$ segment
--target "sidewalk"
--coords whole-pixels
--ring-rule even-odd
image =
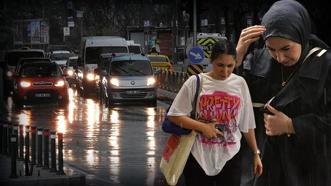
[[[46,169],[39,167],[33,166],[33,171],[32,176],[24,176],[25,172],[24,165],[24,161],[17,161],[17,178],[10,178],[11,172],[11,161],[10,156],[0,155],[0,185],[3,186],[85,186],[85,176],[70,169],[64,168],[65,175],[58,175],[57,172],[51,172],[50,169]]]

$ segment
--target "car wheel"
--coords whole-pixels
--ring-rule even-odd
[[[104,103],[106,108],[110,107],[109,106],[109,99],[108,98],[104,96]]]
[[[106,104],[106,102],[107,102],[105,97],[102,93],[100,96],[99,94],[99,100],[101,105]]]
[[[17,108],[22,108],[23,106],[23,102],[19,100],[15,100],[14,98],[14,103]]]
[[[65,100],[60,100],[58,104],[59,104],[60,107],[64,107],[68,106],[69,102],[69,100],[67,99],[63,99]]]
[[[100,104],[104,104],[105,102],[104,95],[101,89],[99,89],[98,93],[98,97]]]
[[[113,105],[115,105],[113,100],[110,98],[108,98],[108,107],[110,108],[115,106]]]
[[[85,91],[87,90],[83,90],[81,91],[81,95],[83,98],[87,98],[88,96],[87,92]]]
[[[78,89],[77,89],[80,96],[83,97],[83,89],[82,88],[78,86]]]

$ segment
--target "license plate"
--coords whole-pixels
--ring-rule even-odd
[[[139,92],[136,90],[130,90],[125,92],[128,94],[137,94]]]
[[[51,97],[51,94],[49,93],[37,93],[36,92],[35,97]]]

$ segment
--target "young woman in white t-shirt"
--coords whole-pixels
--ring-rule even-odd
[[[262,165],[257,146],[254,132],[255,122],[250,94],[245,80],[241,77],[232,73],[235,67],[236,50],[234,44],[225,39],[222,39],[213,47],[210,59],[212,64],[212,71],[200,74],[201,84],[201,91],[197,101],[197,113],[198,119],[194,120],[189,117],[192,108],[191,104],[194,98],[195,90],[197,83],[195,76],[191,76],[183,85],[173,102],[168,114],[171,121],[184,128],[192,129],[198,132],[197,136],[184,170],[185,183],[189,186],[209,186],[213,185],[232,186],[240,186],[241,165],[238,152],[240,148],[241,132],[243,134],[254,154],[254,173],[258,176],[262,174]]]

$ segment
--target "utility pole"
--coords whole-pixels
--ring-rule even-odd
[[[193,0],[193,46],[196,46],[197,28],[197,13],[196,0]]]

